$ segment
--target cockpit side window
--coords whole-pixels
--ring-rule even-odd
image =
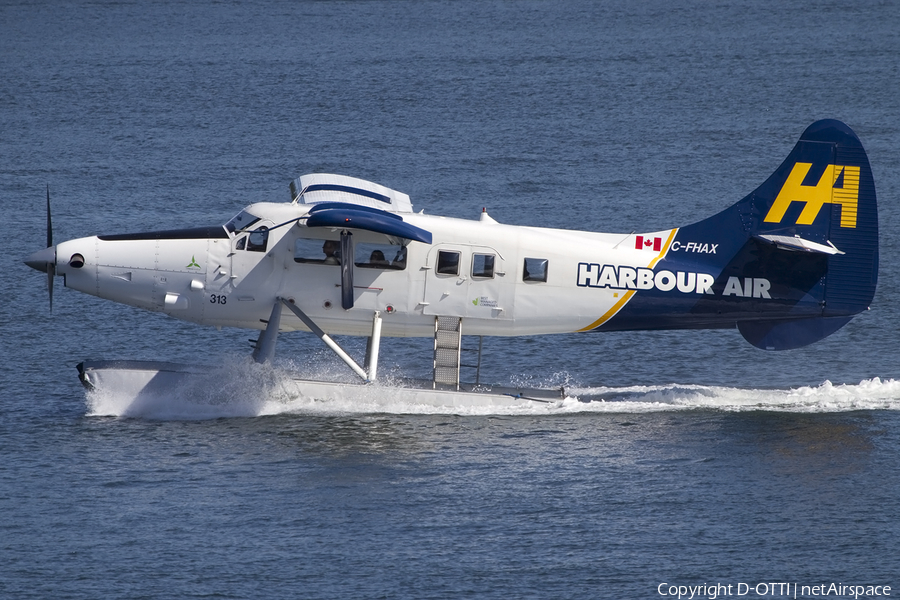
[[[247,251],[265,252],[267,248],[267,244],[269,233],[269,229],[265,226],[261,226],[253,232],[251,232],[247,239]]]

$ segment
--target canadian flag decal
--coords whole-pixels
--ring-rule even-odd
[[[636,236],[635,249],[649,249],[652,247],[653,250],[657,252],[661,250],[662,240],[660,237],[646,238],[640,235]]]

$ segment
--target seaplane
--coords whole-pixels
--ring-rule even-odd
[[[772,352],[806,346],[835,332],[871,305],[878,277],[878,236],[875,186],[867,156],[857,135],[840,120],[819,120],[806,129],[786,159],[762,185],[722,212],[690,225],[650,232],[606,233],[501,224],[484,211],[474,220],[415,213],[409,195],[347,175],[307,174],[290,183],[290,201],[251,204],[223,225],[136,233],[95,235],[53,244],[48,190],[47,247],[32,254],[24,263],[47,274],[51,303],[54,277],[61,276],[67,288],[205,326],[258,329],[251,360],[261,364],[274,360],[277,338],[286,332],[310,332],[322,340],[359,378],[353,383],[296,378],[296,394],[315,399],[346,398],[379,384],[378,367],[381,336],[433,337],[432,380],[393,383],[412,401],[450,406],[469,403],[551,402],[567,390],[529,390],[494,386],[461,380],[463,338],[635,330],[736,329],[752,346]],[[84,361],[78,366],[82,383],[90,389],[129,385],[137,393],[179,385],[205,368],[168,362]],[[333,336],[358,336],[368,338],[362,364],[336,342]]]

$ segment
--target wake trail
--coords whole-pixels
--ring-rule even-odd
[[[676,384],[616,387],[566,387],[566,397],[558,400],[537,402],[511,399],[508,406],[469,404],[465,406],[433,406],[410,401],[399,380],[386,379],[365,386],[355,385],[356,381],[329,370],[298,374],[304,378],[346,382],[339,397],[327,399],[308,397],[298,390],[296,368],[254,364],[244,360],[226,360],[222,365],[192,377],[189,383],[161,393],[131,393],[126,390],[87,391],[87,415],[129,417],[162,420],[196,420],[293,414],[304,415],[406,414],[501,415],[552,415],[586,413],[646,413],[672,411],[708,410],[730,412],[767,411],[793,413],[826,413],[862,410],[900,410],[900,381],[873,378],[854,384],[835,385],[827,380],[820,385],[783,389],[747,389],[732,387]],[[559,387],[558,377],[546,383],[547,387]],[[530,381],[531,385],[540,386],[541,382]]]

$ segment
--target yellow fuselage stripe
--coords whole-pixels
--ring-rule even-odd
[[[601,317],[589,325],[577,330],[579,332],[592,330],[602,325],[620,311],[624,306],[635,294],[636,290],[628,290],[619,301],[618,301]],[[664,257],[678,230],[673,228],[670,233],[667,240],[657,256],[649,263],[648,268],[652,268]]]

